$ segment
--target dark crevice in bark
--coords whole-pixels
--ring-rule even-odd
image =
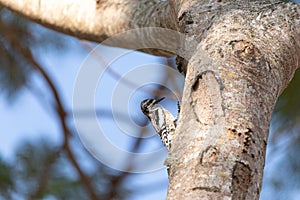
[[[202,72],[197,75],[195,79],[194,84],[192,86],[193,91],[194,91],[198,90],[199,86],[199,80],[204,78],[203,77],[203,76],[208,73],[212,73],[214,76],[215,77],[216,77],[215,73],[213,71],[209,70],[206,70]],[[217,78],[216,78],[218,82],[219,82]]]
[[[221,191],[220,188],[214,186],[212,187],[204,187],[198,186],[200,187],[196,187],[192,188],[193,192],[195,190],[203,190],[209,192],[219,193]]]
[[[182,57],[178,56],[176,58],[176,62],[177,68],[180,73],[184,74],[185,77],[187,71],[188,61]]]
[[[96,5],[96,8],[99,9],[100,7],[99,8],[101,1],[102,0],[97,0],[95,1]]]
[[[187,25],[195,23],[194,22],[194,21],[192,17],[191,12],[187,11],[183,12],[179,18],[178,17],[179,22]]]
[[[252,171],[249,166],[242,162],[238,161],[237,161],[233,169],[232,180],[232,189],[231,187],[232,195],[232,199],[235,200],[245,199],[247,195],[247,191],[249,187],[252,183],[252,174],[251,176]]]
[[[191,104],[192,110],[196,118],[195,118],[197,122],[201,123],[200,118],[199,120],[197,112],[195,106],[196,105],[198,104],[194,101],[197,101],[197,99],[194,99],[193,96],[196,96],[197,98],[197,93],[196,95],[193,93],[196,93],[199,87],[199,83],[200,81],[198,80],[202,78],[202,76],[197,76],[195,82],[194,80],[194,84],[192,86],[192,93]]]

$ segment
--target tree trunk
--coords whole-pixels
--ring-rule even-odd
[[[31,19],[56,30],[82,38],[100,42],[113,34],[134,28],[155,26],[172,29],[188,35],[201,43],[189,62],[178,57],[178,62],[186,74],[186,79],[182,102],[181,117],[176,131],[177,135],[166,163],[170,166],[168,199],[258,199],[261,188],[261,183],[265,159],[265,153],[271,114],[277,99],[292,78],[299,62],[300,46],[299,5],[277,1],[265,0],[248,1],[210,0],[199,1],[195,0],[171,0],[167,1],[153,0],[106,0],[81,2],[65,0],[42,1],[38,0],[0,0],[1,4]],[[147,52],[157,55],[173,55],[159,50],[152,49]],[[203,50],[209,55],[210,59],[206,59],[202,54]],[[118,46],[126,47],[126,40]]]
[[[207,32],[203,34],[202,30],[197,33],[194,27],[200,27],[198,17],[197,6],[195,1],[195,5],[187,7],[184,11],[178,10],[179,18],[193,22],[188,25],[183,21],[180,29],[196,37],[202,38],[201,47],[206,51],[212,59],[211,63],[201,62],[201,51],[195,53],[188,65],[182,103],[182,109],[173,148],[166,163],[170,166],[169,173],[170,182],[167,199],[259,199],[263,172],[270,120],[273,108],[278,97],[291,79],[300,60],[299,38],[299,26],[295,26],[295,20],[299,19],[299,12],[287,12],[293,4],[283,4],[263,5],[254,9],[256,5],[247,5],[250,7],[239,8],[218,16],[210,13],[210,17],[217,18]]]

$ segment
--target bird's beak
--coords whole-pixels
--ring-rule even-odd
[[[158,103],[164,99],[166,98],[164,97],[161,98],[155,101],[157,102],[154,103]]]

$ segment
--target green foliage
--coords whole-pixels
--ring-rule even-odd
[[[17,54],[14,54],[14,52],[10,50],[7,50],[2,47],[6,46],[2,43],[0,46],[0,57],[1,55],[0,63],[1,67],[0,68],[0,92],[4,94],[5,92],[8,97],[13,97],[13,96],[18,90],[24,86],[27,80],[27,76],[29,72],[29,67],[28,63]]]
[[[74,168],[70,163],[63,150],[51,144],[49,140],[41,139],[33,143],[31,142],[25,142],[16,150],[16,154],[13,162],[11,163],[6,162],[0,158],[0,199],[13,199],[13,196],[17,196],[23,199],[45,199],[49,198],[54,199],[75,199],[86,200],[90,199],[80,178]],[[90,170],[87,174],[91,182],[95,185],[101,199],[109,199],[109,196],[113,191],[114,195],[114,199],[122,199],[130,192],[121,185],[115,186],[112,180],[118,178],[117,176],[107,173],[99,163],[89,157],[88,157],[80,162],[88,162],[94,166],[95,170]]]
[[[295,74],[293,79],[289,85],[280,97],[275,111],[280,111],[282,116],[282,117],[299,116],[300,112],[299,101],[300,97],[300,86],[299,88],[300,82],[300,70],[298,69]],[[295,109],[295,108],[299,108],[299,109]]]
[[[22,196],[38,198],[39,199],[49,197],[54,197],[57,199],[89,199],[76,175],[72,167],[63,155],[63,153],[55,147],[46,142],[46,140],[42,140],[35,143],[26,143],[20,147],[17,151],[15,165],[16,167],[14,172],[18,180],[16,189]]]
[[[0,158],[0,197],[4,197],[2,198],[8,197],[8,193],[12,190],[14,186],[12,173],[11,166]]]
[[[300,70],[298,69],[295,74],[295,75],[293,79],[289,85],[284,91],[282,95],[279,98],[276,104],[273,114],[272,125],[274,128],[275,133],[274,136],[275,137],[281,133],[285,129],[294,125],[300,122],[296,121],[299,119],[300,115],[300,108],[299,104],[300,94]]]

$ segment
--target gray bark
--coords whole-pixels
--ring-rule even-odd
[[[232,1],[226,0],[222,1],[212,0],[199,1],[193,0],[172,0],[164,2],[156,0],[131,0],[97,1],[85,1],[80,4],[65,0],[48,2],[35,0],[0,0],[1,4],[31,19],[56,30],[82,38],[100,42],[113,34],[134,28],[154,26],[168,28],[179,31],[188,35],[200,42],[199,51],[195,52],[187,66],[183,59],[178,59],[179,64],[186,68],[186,81],[183,96],[181,113],[174,143],[166,163],[170,165],[168,199],[258,199],[261,187],[270,119],[273,108],[278,97],[291,80],[300,60],[300,34],[299,18],[300,10],[297,4],[262,0],[258,1]],[[173,55],[162,51],[151,50],[150,53],[157,55]],[[209,63],[203,61],[202,49],[210,56]],[[119,46],[127,47],[126,41]]]
[[[265,159],[265,153],[272,110],[278,97],[292,78],[300,60],[299,38],[299,10],[298,5],[281,3],[269,4],[260,0],[261,6],[255,2],[239,6],[237,1],[231,6],[229,2],[220,11],[218,5],[214,6],[217,10],[200,15],[197,8],[206,7],[195,1],[193,6],[182,6],[185,10],[178,9],[178,20],[183,19],[180,29],[200,39],[202,46],[213,60],[210,64],[201,63],[201,54],[195,53],[188,65],[185,85],[182,102],[182,110],[173,151],[169,155],[167,162],[170,166],[170,181],[167,199],[259,199]],[[205,22],[206,18],[213,19],[212,25]],[[186,20],[193,22],[186,26]]]

